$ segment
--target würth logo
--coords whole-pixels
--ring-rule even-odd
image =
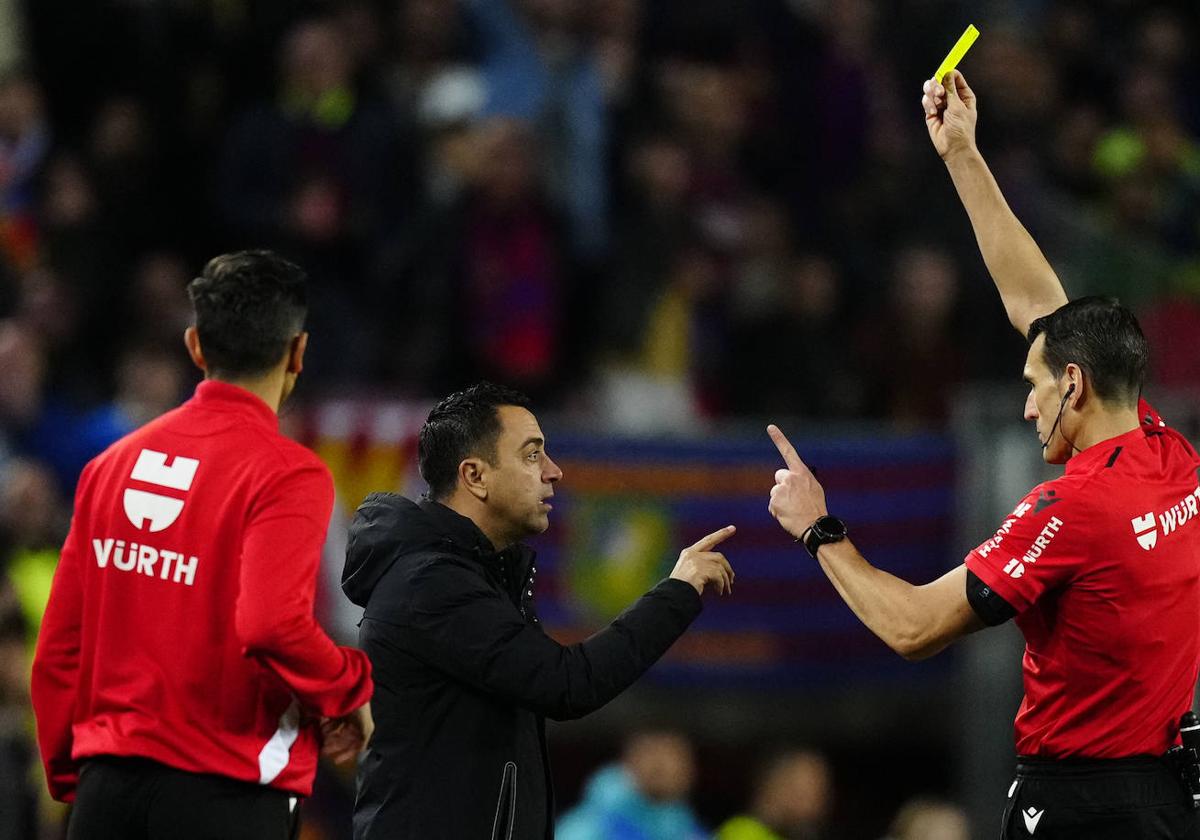
[[[1134,517],[1131,521],[1132,528],[1139,544],[1146,551],[1152,550],[1157,545],[1158,532],[1154,513],[1150,512],[1140,517]]]
[[[184,499],[127,487],[124,492],[123,503],[125,513],[129,520],[136,528],[153,532],[163,531],[175,522],[184,508]],[[146,449],[141,451],[131,473],[131,479],[171,490],[187,492],[193,483],[199,462],[195,459],[178,456],[174,457],[171,466],[167,466],[168,454]]]

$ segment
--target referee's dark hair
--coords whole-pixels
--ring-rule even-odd
[[[435,501],[447,498],[455,490],[459,465],[464,459],[475,456],[495,465],[498,439],[502,429],[497,410],[502,406],[529,407],[530,399],[518,391],[488,382],[482,382],[443,398],[430,412],[419,433],[418,446],[418,462],[421,475],[429,487],[429,494]]]
[[[303,330],[307,308],[306,275],[300,267],[267,250],[247,250],[214,257],[208,262],[201,275],[188,284],[188,293],[195,311],[195,324],[209,372],[226,378],[254,377],[265,374],[281,362],[293,338]]]
[[[1122,405],[1135,405],[1141,393],[1149,358],[1147,341],[1133,313],[1113,298],[1091,296],[1072,300],[1053,312],[1032,321],[1027,339],[1031,345],[1040,334],[1045,336],[1043,356],[1049,370],[1056,379],[1061,376],[1070,362],[1078,365],[1088,377],[1096,393],[1104,401]]]

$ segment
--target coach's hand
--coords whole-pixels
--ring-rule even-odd
[[[736,531],[735,526],[730,525],[706,536],[682,551],[670,577],[690,583],[702,595],[706,584],[713,584],[721,594],[729,594],[735,575],[723,553],[712,550]]]
[[[922,102],[928,131],[934,147],[945,161],[958,153],[975,151],[975,132],[977,116],[976,98],[960,71],[955,70],[946,75],[945,84],[938,80],[929,80],[924,83]]]
[[[768,425],[768,433],[784,460],[786,467],[775,472],[775,484],[770,493],[769,511],[787,532],[797,539],[801,538],[807,529],[819,518],[827,514],[827,509],[824,491],[809,468],[802,461],[794,448],[776,425]]]
[[[374,729],[373,719],[369,701],[356,710],[342,717],[326,719],[321,724],[322,755],[329,758],[336,764],[341,764],[355,759],[368,743]]]

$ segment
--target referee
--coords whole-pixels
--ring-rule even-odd
[[[974,144],[976,100],[961,74],[953,72],[944,85],[927,81],[923,103],[930,137],[949,170],[1012,323],[1030,342],[1023,376],[1030,386],[1024,416],[1035,424],[1046,462],[1066,465],[1063,476],[1033,488],[991,537],[969,553],[964,563],[929,585],[913,586],[869,565],[847,538],[847,525],[827,513],[823,490],[776,426],[768,429],[788,467],[777,472],[769,509],[787,531],[805,543],[848,605],[875,634],[908,659],[928,657],[969,632],[1015,618],[1025,638],[1024,699],[1016,718],[1017,776],[1008,793],[1001,837],[1046,840],[1132,840],[1200,838],[1200,825],[1173,761],[1163,756],[1179,739],[1179,718],[1190,708],[1200,660],[1200,526],[1197,522],[1199,456],[1184,438],[1166,425],[1140,396],[1148,355],[1144,337],[1132,313],[1112,301],[1094,298],[1067,302],[1061,284],[1032,239],[1012,213]]]
[[[73,522],[62,552],[34,658],[32,689],[41,752],[52,796],[73,803],[68,839],[281,840],[295,835],[297,798],[311,793],[320,743],[335,761],[355,756],[371,732],[369,663],[361,651],[334,646],[313,618],[316,572],[334,498],[331,476],[314,454],[279,434],[277,411],[296,383],[306,347],[304,275],[298,267],[264,250],[215,257],[188,289],[197,317],[185,336],[188,352],[206,376],[191,400],[117,442],[87,466],[77,485]]]

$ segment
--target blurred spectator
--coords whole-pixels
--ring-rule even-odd
[[[894,818],[888,836],[883,840],[970,840],[969,824],[966,816],[962,809],[950,803],[932,799],[919,798],[910,801],[903,806]]]
[[[858,371],[850,364],[846,351],[845,279],[836,263],[827,256],[807,254],[793,260],[773,308],[739,324],[734,339],[732,368],[740,372],[735,381],[732,402],[742,413],[778,417],[797,416],[815,418],[852,416],[863,403],[863,386]]]
[[[133,334],[127,329],[122,336],[125,340],[152,346],[164,351],[173,351],[182,358],[183,352],[183,333],[192,320],[191,308],[185,289],[193,276],[185,260],[181,255],[168,251],[151,251],[141,255],[136,262],[123,306],[124,311],[129,313]]]
[[[13,591],[0,570],[0,812],[4,817],[0,822],[0,840],[26,840],[37,837],[38,790],[35,784],[36,755],[29,712],[29,654],[30,636],[25,618]]]
[[[190,391],[192,370],[178,350],[165,350],[150,346],[139,346],[125,352],[118,366],[117,393],[107,410],[113,415],[112,425],[131,431],[179,405]]]
[[[783,754],[770,763],[757,785],[748,814],[734,817],[721,826],[714,840],[820,840],[827,837],[828,819],[832,803],[832,787],[830,770],[823,756],[813,751],[801,750]]]
[[[721,373],[724,369],[722,354],[726,344],[724,312],[721,305],[721,275],[717,257],[699,241],[691,241],[670,254],[658,294],[647,300],[639,294],[646,307],[644,325],[629,353],[615,357],[600,371],[598,409],[608,429],[624,434],[660,435],[693,432],[701,428],[704,418],[712,415],[721,392],[705,392],[706,381],[722,386]]]
[[[903,428],[919,428],[943,423],[949,414],[949,397],[966,373],[962,345],[965,335],[955,305],[959,292],[958,268],[950,254],[935,246],[905,246],[894,256],[892,272],[881,308],[861,322],[857,339],[859,357],[869,374],[865,389],[869,414],[882,417]]]
[[[399,0],[394,7],[393,28],[396,36],[395,59],[384,73],[384,82],[393,102],[401,113],[411,114],[422,109],[421,101],[427,97],[429,86],[453,67],[466,67],[468,47],[461,5],[457,0]]]
[[[46,329],[45,338],[54,364],[53,381],[87,391],[98,381],[106,381],[112,358],[104,358],[99,377],[93,369],[83,378],[77,374],[95,363],[95,346],[114,346],[122,317],[121,296],[111,277],[118,269],[117,253],[120,248],[98,194],[93,174],[81,157],[65,150],[49,162],[41,209],[40,263],[22,277],[22,317],[35,320],[38,330]]]
[[[30,459],[11,459],[0,466],[0,533],[8,555],[6,573],[25,622],[31,629],[29,640],[35,638],[49,595],[62,541],[65,537],[70,511],[58,489],[53,475],[44,465]]]
[[[465,382],[483,379],[506,382],[543,399],[561,386],[572,341],[585,338],[571,333],[568,321],[575,291],[569,255],[563,241],[559,219],[546,202],[537,183],[534,139],[527,124],[508,118],[492,118],[474,127],[465,172],[471,180],[456,203],[436,214],[412,244],[407,264],[399,269],[405,280],[395,283],[393,309],[415,333],[400,332],[391,340],[440,358],[416,362],[438,372],[443,381]],[[452,324],[471,324],[462,342],[446,341]],[[392,361],[401,367],[407,363],[403,353],[391,352]]]
[[[37,244],[34,217],[36,201],[36,184],[51,148],[51,131],[46,118],[40,90],[32,78],[17,74],[0,80],[0,250],[6,262],[20,270],[30,266],[35,258]]]
[[[296,239],[306,243],[325,244],[346,236],[360,243],[370,242],[397,209],[398,174],[395,124],[386,110],[361,94],[354,81],[355,61],[346,33],[331,19],[308,19],[291,30],[282,49],[278,97],[275,102],[261,104],[240,117],[228,136],[222,174],[221,205],[226,221],[246,239],[274,243]]]
[[[1122,123],[1108,131],[1097,143],[1094,155],[1096,169],[1109,185],[1111,214],[1119,228],[1140,236],[1157,238],[1179,251],[1192,251],[1200,242],[1200,214],[1196,210],[1197,198],[1200,194],[1200,145],[1188,133],[1176,104],[1179,96],[1172,79],[1165,70],[1145,67],[1123,80],[1120,95]]]
[[[607,178],[609,128],[604,78],[593,46],[589,3],[579,0],[464,0],[480,39],[481,67],[489,92],[485,112],[523,120],[534,128],[542,153],[538,168],[550,200],[564,210],[569,221],[569,235],[574,251],[585,260],[598,260],[607,244],[609,201]]]
[[[156,133],[152,120],[142,103],[130,96],[118,96],[102,104],[92,126],[87,157],[93,170],[98,205],[111,235],[118,237],[123,256],[128,257],[139,247],[171,235],[176,217],[162,191],[165,182],[161,149],[165,142]]]
[[[696,335],[703,309],[716,299],[720,286],[718,263],[696,230],[689,201],[691,179],[690,156],[682,143],[668,134],[650,134],[638,141],[628,161],[629,208],[618,237],[612,274],[599,291],[594,346],[599,369],[597,409],[610,427],[626,433],[655,434],[695,430],[701,413],[695,369],[703,363],[703,355],[692,350],[706,338]]]
[[[300,21],[288,34],[281,55],[281,81],[276,102],[260,104],[240,117],[230,133],[224,149],[221,182],[221,206],[224,219],[246,244],[279,248],[304,265],[310,276],[310,331],[318,337],[307,360],[308,381],[326,385],[368,375],[373,369],[375,329],[369,306],[355,283],[367,269],[371,249],[378,246],[387,227],[398,220],[405,188],[398,129],[394,114],[355,84],[356,56],[346,32],[335,20],[318,18]]]
[[[1150,378],[1159,386],[1200,395],[1200,354],[1195,347],[1195,337],[1200,335],[1200,266],[1192,265],[1189,270],[1180,271],[1176,279],[1175,289],[1155,301],[1141,314],[1139,319],[1150,346]]]
[[[30,331],[14,320],[0,321],[0,426],[5,438],[4,456],[18,448],[21,432],[35,423],[41,412],[46,371],[46,361],[40,345]]]
[[[21,9],[22,4],[15,0],[0,0],[0,75],[8,74],[24,60],[25,48]]]
[[[647,731],[632,736],[627,743],[620,763],[603,768],[595,774],[587,785],[583,799],[575,808],[563,815],[557,826],[556,836],[562,840],[698,840],[706,835],[686,802],[695,779],[695,760],[691,744],[683,735],[667,731]]]

